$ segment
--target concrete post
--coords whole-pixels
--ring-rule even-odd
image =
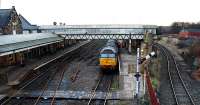
[[[38,54],[39,58],[41,58],[41,54],[40,47],[38,49]]]
[[[144,72],[144,76],[143,79],[144,77],[143,82],[143,92],[144,90],[143,94],[145,95],[146,93],[146,68],[145,68]]]
[[[14,51],[13,54],[14,52],[14,57],[15,61],[14,61],[16,65],[17,63],[17,55]],[[11,65],[13,62],[12,60],[12,62]]]
[[[24,64],[23,63],[23,57],[22,53],[18,53],[20,54],[20,65]]]
[[[129,53],[131,53],[131,39],[129,39],[129,43],[128,48]]]
[[[16,30],[13,30],[13,35],[16,35]]]
[[[13,35],[16,35],[16,31],[17,27],[16,29],[17,23],[16,22],[12,22],[12,27]],[[14,8],[13,6],[12,8]]]
[[[71,39],[69,39],[68,44],[70,47],[71,43]]]

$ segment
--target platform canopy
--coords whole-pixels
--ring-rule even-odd
[[[156,35],[156,32],[157,26],[153,25],[132,25],[114,24],[116,25],[110,24],[111,25],[106,24],[108,25],[72,25],[60,26],[56,26],[50,25],[52,26],[39,26],[41,27],[39,29],[43,32],[50,32],[54,33],[58,35],[61,35],[67,39],[143,39],[144,34],[147,32],[152,33],[150,34]]]
[[[0,38],[0,56],[8,55],[10,54],[19,52],[31,49],[42,46],[47,45],[49,44],[58,42],[63,41],[63,38],[58,36],[58,35],[47,33],[35,33],[33,34],[25,34],[9,35],[1,35]]]

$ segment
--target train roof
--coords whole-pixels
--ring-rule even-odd
[[[118,53],[117,52],[115,48],[111,46],[106,46],[108,47],[104,47],[101,51],[101,53],[106,50],[110,50],[114,52],[114,53]]]
[[[106,44],[106,46],[114,46],[112,47],[116,46],[115,40],[108,40]]]

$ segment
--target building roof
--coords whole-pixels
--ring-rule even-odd
[[[28,21],[21,15],[19,13],[20,22],[21,20],[23,30],[37,30],[38,28],[38,26],[34,25],[33,25]]]
[[[14,53],[23,51],[34,48],[41,46],[42,46],[53,43],[62,41],[63,39],[63,38],[53,34],[47,33],[37,33],[33,34],[27,34],[11,35],[4,35],[0,36],[0,56],[6,55]]]
[[[1,28],[7,24],[8,24],[9,20],[10,20],[11,16],[10,16],[12,9],[0,9],[0,28]]]

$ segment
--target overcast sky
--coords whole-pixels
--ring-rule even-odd
[[[25,18],[33,24],[44,25],[53,24],[53,21],[60,22],[64,22],[67,24],[141,24],[164,25],[170,25],[173,21],[200,22],[200,0],[1,0],[1,8],[11,8],[14,4],[18,13],[22,14]]]

